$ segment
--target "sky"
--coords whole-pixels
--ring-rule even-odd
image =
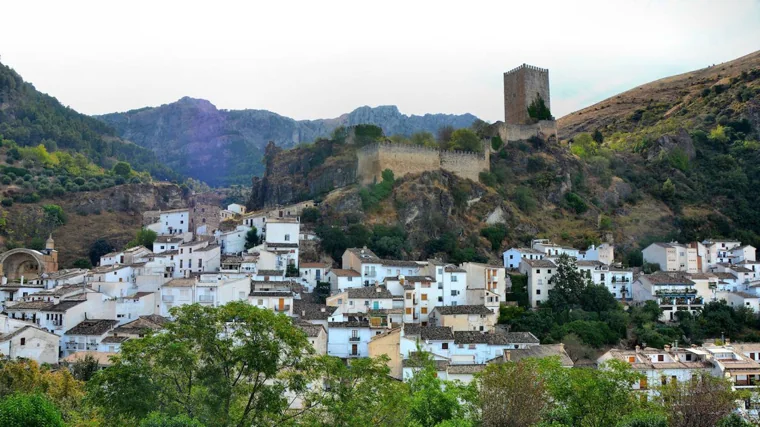
[[[760,0],[516,1],[395,1],[172,1],[166,0],[52,1],[25,0],[4,3],[0,23],[0,62],[10,66],[38,88],[81,113],[101,114],[169,103],[185,96],[207,99],[221,109],[264,109],[297,119],[334,118],[359,106],[397,105],[404,114],[447,113],[471,113],[487,121],[503,120],[503,73],[523,63],[550,69],[551,109],[556,118],[648,81],[734,59],[760,49]]]

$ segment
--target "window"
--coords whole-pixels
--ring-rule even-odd
[[[540,274],[540,269],[537,269],[536,272],[536,274]]]
[[[353,300],[349,300],[349,306],[353,306],[354,305],[354,301]]]
[[[452,275],[451,278],[451,282],[458,282],[458,276],[454,275]]]
[[[647,389],[647,379],[646,377],[642,377],[639,382],[640,389],[645,390]]]
[[[202,268],[202,259],[199,258],[198,261],[198,268]]]
[[[692,354],[690,353],[686,353],[685,356],[686,361],[692,361]],[[750,356],[754,361],[754,353],[751,353]]]
[[[180,269],[183,268],[183,261],[184,260],[180,259],[179,267]]]
[[[469,344],[468,347],[468,349],[472,350],[476,349],[476,344]]]
[[[289,234],[285,234],[284,239],[286,241],[290,241],[290,236]]]
[[[369,301],[367,300],[364,301],[364,306],[367,307],[369,306]]]
[[[551,270],[550,269],[546,272],[549,274],[552,274]]]
[[[350,283],[353,279],[352,275],[351,277],[350,275],[347,279]]]
[[[484,331],[484,326],[480,326],[479,329],[481,332]]]
[[[510,260],[513,259],[513,255],[510,255],[509,258]]]
[[[180,224],[184,224],[184,221],[182,220],[180,220]]]
[[[663,362],[664,360],[664,355],[659,354],[658,356],[657,354],[657,361],[659,362]]]
[[[412,294],[410,293],[406,293],[406,299],[412,299]]]
[[[428,299],[428,295],[423,293],[422,295],[421,293],[421,299],[422,301],[426,301]]]
[[[536,290],[536,295],[541,295],[541,290],[539,289]]]
[[[412,313],[412,308],[407,308],[406,307],[405,312],[407,315],[411,315]]]
[[[428,310],[428,308],[423,306],[422,308],[421,306],[421,314],[427,314]]]
[[[160,249],[164,250],[162,249],[165,249],[165,247],[166,246],[162,245],[161,244]]]
[[[192,254],[193,250],[193,248],[189,248],[189,253]]]
[[[438,273],[436,274],[441,275],[443,274],[443,269],[441,268],[439,268],[437,269]]]
[[[441,345],[441,349],[446,350],[448,350],[449,346],[449,343],[442,343]]]
[[[20,340],[20,345],[23,346],[24,346],[26,342],[26,338],[23,338],[23,336]]]

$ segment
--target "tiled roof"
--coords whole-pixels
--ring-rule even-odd
[[[128,340],[131,337],[125,336],[109,336],[104,338],[101,342],[103,344],[120,344]]]
[[[137,335],[142,334],[150,330],[160,330],[169,320],[163,316],[157,315],[144,315],[146,316],[141,316],[137,319],[115,328],[113,332],[121,334],[122,333]]]
[[[486,364],[448,364],[447,374],[473,374],[481,372],[485,368]]]
[[[519,251],[521,253],[543,254],[545,254],[544,252],[530,248],[525,247],[522,247],[518,248],[511,248],[504,252],[511,250]]]
[[[450,327],[426,326],[421,326],[417,324],[410,324],[406,323],[403,330],[405,336],[419,336],[422,341],[449,341],[454,340],[454,335]]]
[[[385,288],[380,286],[376,287],[369,287],[351,288],[347,289],[348,298],[367,299],[389,299],[393,297],[392,293]]]
[[[423,367],[422,360],[415,358],[406,358],[408,359],[403,359],[402,364],[403,367],[408,367],[412,368]],[[445,371],[449,365],[449,362],[446,360],[433,360],[433,362],[436,366],[436,371]]]
[[[454,331],[455,343],[460,344],[482,344],[497,345],[520,344],[538,344],[539,340],[531,333],[527,332],[503,332],[499,331],[491,332],[467,331]]]
[[[309,262],[303,262],[299,264],[299,268],[329,268],[330,264],[329,263]]]
[[[445,268],[445,272],[454,273],[462,273],[466,272],[466,270],[462,268],[454,266],[448,266],[446,267]]]
[[[296,243],[275,242],[267,242],[266,245],[268,249],[270,247],[275,248],[298,248],[300,244]]]
[[[605,265],[605,264],[599,261],[593,260],[576,260],[576,265],[580,267],[594,267],[601,266]]]
[[[196,282],[196,278],[175,278],[166,283],[161,286],[165,287],[192,287]]]
[[[313,303],[302,300],[293,300],[293,311],[294,315],[298,316],[303,320],[327,320],[338,307],[331,307],[324,305]]]
[[[284,274],[284,270],[258,270],[256,274],[258,276],[281,276]]]
[[[345,250],[353,254],[357,257],[363,262],[376,263],[380,263],[381,261],[380,259],[374,252],[367,248],[348,248]]]
[[[67,335],[101,335],[106,333],[119,323],[117,320],[105,319],[92,319],[90,320],[84,320],[65,333]]]
[[[166,235],[167,236],[158,236],[155,241],[157,243],[179,243],[183,241],[183,238],[179,237],[170,236]]]
[[[31,325],[26,325],[10,333],[6,334],[0,334],[0,342],[6,341],[16,336],[29,329],[36,329],[50,335],[56,335],[44,329]]]
[[[197,251],[195,252],[203,252],[215,250],[220,248],[220,245],[218,244],[210,244],[206,246],[195,250]]]
[[[249,296],[275,297],[293,297],[293,292],[289,291],[254,291],[252,290],[249,294]]]
[[[523,349],[505,350],[504,356],[499,356],[493,359],[489,360],[489,363],[502,363],[506,361],[516,362],[525,358],[534,358],[536,359],[550,357],[559,357],[561,365],[565,367],[572,367],[574,363],[567,353],[564,347],[564,344],[541,344],[543,345],[529,346]]]
[[[442,315],[476,314],[485,315],[495,314],[491,310],[483,305],[458,305],[456,306],[439,306],[434,308],[433,311],[437,311]]]
[[[345,328],[354,327],[358,328],[369,327],[369,321],[365,319],[357,319],[353,320],[339,322],[329,322],[328,325],[329,328]]]
[[[414,261],[398,260],[393,260],[381,259],[381,264],[384,266],[391,266],[420,268],[421,266],[420,264]]]
[[[329,271],[336,276],[341,277],[361,277],[360,273],[350,269],[333,269]]]
[[[295,324],[297,327],[306,333],[307,337],[318,337],[323,330],[324,332],[324,328],[322,325],[318,325],[306,322],[299,322]]]
[[[112,363],[110,358],[119,355],[115,352],[83,351],[77,351],[62,359],[64,362],[71,363],[75,363],[79,361],[84,360],[87,356],[91,356],[97,361],[100,366],[110,366]]]
[[[406,283],[407,282],[433,282],[436,280],[435,279],[429,276],[403,276]],[[392,277],[386,277],[385,280],[398,281],[400,276],[394,276]]]
[[[57,304],[56,304],[49,308],[43,310],[43,311],[58,312],[64,312],[75,306],[85,302],[85,300],[64,300]]]
[[[687,277],[686,273],[680,272],[658,272],[652,274],[640,276],[640,279],[643,278],[647,279],[650,283],[654,284],[675,285],[694,285],[695,283]]]
[[[727,272],[714,272],[713,275],[722,280],[736,280],[737,278],[734,274]]]
[[[6,310],[44,310],[48,309],[54,305],[54,302],[42,301],[21,301],[17,303],[6,307]]]
[[[532,260],[523,258],[521,261],[526,263],[532,267],[535,268],[553,268],[557,266],[552,262],[552,261],[544,259],[538,260]]]

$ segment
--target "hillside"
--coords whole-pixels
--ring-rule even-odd
[[[155,178],[165,180],[179,180],[180,175],[159,163],[151,151],[119,138],[113,128],[102,122],[63,106],[53,97],[36,90],[32,84],[24,81],[22,77],[11,68],[0,63],[0,139],[10,140],[21,146],[36,146],[41,144],[50,152],[65,151],[71,154],[82,154],[90,161],[98,166],[109,169],[118,161],[128,161],[136,170],[148,172]]]
[[[572,152],[591,165],[598,175],[611,175],[619,177],[640,191],[665,202],[676,215],[677,237],[690,240],[716,236],[737,237],[756,246],[760,241],[760,200],[756,193],[760,180],[760,58],[759,51],[732,61],[646,84],[559,119],[563,138],[571,141]]]
[[[561,119],[565,141],[556,144],[536,138],[504,145],[494,138],[489,172],[481,174],[477,183],[443,172],[427,172],[365,187],[355,184],[355,148],[335,140],[287,151],[273,148],[266,158],[267,171],[262,179],[254,179],[250,207],[296,202],[310,197],[321,201],[319,218],[314,225],[328,241],[351,245],[367,244],[379,253],[415,259],[436,255],[453,260],[478,259],[496,261],[504,248],[528,243],[531,238],[544,237],[580,248],[609,239],[616,243],[618,259],[634,266],[642,262],[638,250],[653,240],[690,240],[729,236],[754,245],[760,244],[760,201],[755,192],[760,186],[760,97],[760,54],[753,54],[725,64],[648,84]],[[495,137],[494,128],[473,128],[480,138]],[[336,256],[340,251],[329,246],[326,250]]]
[[[419,131],[435,132],[442,126],[465,127],[471,125],[477,118],[469,114],[460,115],[430,114],[419,116],[401,114],[396,106],[362,107],[334,119],[306,120],[299,121],[264,110],[220,110],[208,101],[186,97],[176,102],[160,106],[98,116],[97,118],[115,128],[119,136],[153,151],[164,164],[180,172],[214,185],[247,184],[252,176],[262,174],[264,170],[261,160],[266,146],[270,141],[283,148],[291,148],[302,143],[309,143],[323,137],[327,137],[338,127],[369,123],[380,126],[387,135],[408,135]]]

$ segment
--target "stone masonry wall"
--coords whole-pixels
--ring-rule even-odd
[[[519,125],[526,124],[530,124],[531,120],[527,112],[527,108],[539,94],[544,100],[547,108],[551,109],[550,104],[549,79],[548,70],[524,64],[504,74],[504,89],[505,123]]]
[[[501,123],[498,124],[498,133],[500,137],[505,143],[530,139],[532,137],[537,136],[547,141],[552,139],[556,140],[558,132],[557,128],[556,121],[552,120],[544,120],[534,124],[525,124],[521,125]]]
[[[480,172],[489,169],[489,155],[487,150],[483,153],[459,152],[442,151],[430,148],[400,144],[382,143],[368,146],[357,151],[357,179],[363,185],[382,181],[382,171],[386,169],[392,170],[396,178],[410,174],[443,169],[464,178],[478,181]]]

